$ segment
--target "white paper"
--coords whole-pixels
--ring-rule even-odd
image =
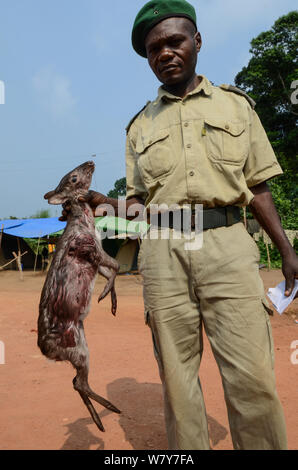
[[[285,281],[283,281],[274,288],[269,288],[267,295],[271,301],[274,307],[277,311],[281,315],[284,311],[291,303],[294,299],[298,290],[298,280],[295,280],[295,284],[292,292],[290,296],[289,297],[285,296],[284,291],[285,293]]]

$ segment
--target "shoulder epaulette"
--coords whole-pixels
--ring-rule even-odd
[[[220,88],[226,91],[228,91],[233,92],[246,98],[253,110],[255,108],[256,104],[256,102],[248,95],[242,90],[234,86],[230,85],[222,84],[224,85],[220,85]]]
[[[132,118],[126,128],[126,133],[128,133],[130,128],[133,123],[142,112],[147,107],[150,102],[151,104],[151,101],[148,101],[144,107]]]

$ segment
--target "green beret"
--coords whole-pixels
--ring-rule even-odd
[[[170,17],[185,17],[191,20],[196,25],[196,13],[194,7],[185,0],[152,0],[145,4],[138,14],[135,20],[132,33],[132,45],[136,52],[143,57],[147,57],[145,46],[145,39],[150,30],[157,24],[163,20]]]

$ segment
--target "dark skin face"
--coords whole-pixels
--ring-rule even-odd
[[[201,36],[191,21],[186,18],[173,17],[164,20],[157,24],[148,34],[145,40],[148,61],[151,68],[158,79],[163,85],[164,89],[174,95],[182,98],[197,87],[200,81],[195,72],[197,61],[197,55],[201,48],[202,43]]]

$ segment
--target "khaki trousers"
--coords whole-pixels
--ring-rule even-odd
[[[160,240],[145,239],[142,243],[139,256],[139,268],[144,280],[144,298],[146,318],[152,332],[155,353],[163,386],[167,435],[170,449],[192,450],[210,449],[205,407],[198,373],[203,350],[202,329],[203,324],[221,375],[234,449],[287,449],[285,421],[282,408],[276,390],[274,370],[274,356],[270,320],[267,312],[268,306],[258,268],[259,256],[258,247],[240,222],[230,227],[222,227],[204,232],[204,241],[201,249],[194,251],[185,251],[185,239],[175,240],[171,229],[169,240]]]

